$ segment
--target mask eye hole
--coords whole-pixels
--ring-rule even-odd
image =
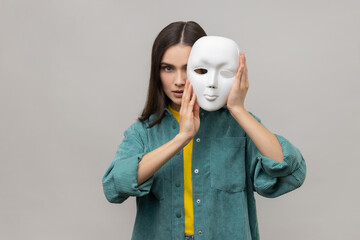
[[[202,68],[199,68],[194,70],[197,74],[201,74],[202,75],[207,73],[208,71],[206,69]]]
[[[234,77],[234,73],[232,73],[232,72],[228,70],[224,70],[220,72],[220,75],[226,78],[229,78]]]

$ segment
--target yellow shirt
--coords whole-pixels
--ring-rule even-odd
[[[184,179],[184,198],[185,220],[185,234],[188,235],[193,235],[194,233],[194,224],[193,209],[192,186],[192,173],[191,169],[192,157],[193,139],[183,148],[183,157]],[[179,114],[180,113],[175,110],[169,105],[168,107],[171,112],[180,124],[180,118]]]

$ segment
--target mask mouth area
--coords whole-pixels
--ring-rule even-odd
[[[205,99],[207,99],[209,101],[213,101],[219,96],[215,95],[204,94]]]

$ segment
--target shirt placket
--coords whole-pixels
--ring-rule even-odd
[[[194,235],[196,240],[206,239],[205,219],[206,217],[205,213],[206,211],[204,203],[206,203],[204,188],[204,180],[206,177],[208,170],[208,166],[205,159],[205,153],[202,151],[207,148],[208,143],[206,139],[201,136],[205,135],[202,133],[201,124],[198,132],[195,136],[193,140],[192,163],[192,173],[193,197],[194,219]],[[204,112],[200,110],[200,119],[204,119]]]

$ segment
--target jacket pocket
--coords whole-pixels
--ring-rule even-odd
[[[212,139],[211,144],[210,170],[211,186],[213,188],[229,192],[236,192],[243,191],[245,188],[246,173],[245,162],[245,151],[246,137],[226,137],[224,138],[216,138]]]

